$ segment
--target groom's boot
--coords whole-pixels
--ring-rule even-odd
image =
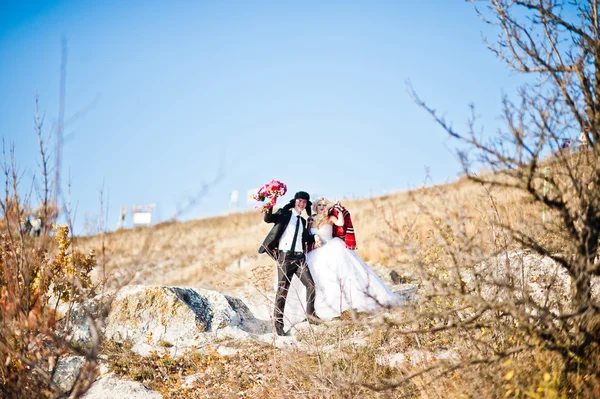
[[[285,336],[287,335],[284,330],[284,327],[278,324],[275,325],[277,335],[280,336]]]

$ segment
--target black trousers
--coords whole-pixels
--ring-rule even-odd
[[[306,311],[308,316],[315,316],[315,310],[314,306],[315,298],[315,284],[309,269],[306,263],[304,254],[292,254],[280,251],[278,258],[278,288],[275,300],[274,319],[276,324],[283,328],[283,318],[286,300],[290,284],[293,276],[297,275],[301,282],[306,288],[306,300],[307,304]]]

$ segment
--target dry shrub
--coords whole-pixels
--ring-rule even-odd
[[[54,226],[59,214],[55,196],[51,195],[46,152],[41,136],[41,123],[36,117],[41,153],[41,163],[44,188],[38,194],[42,202],[37,209],[31,208],[28,197],[19,197],[19,172],[14,160],[14,147],[11,151],[9,164],[5,153],[3,167],[5,179],[5,194],[0,200],[2,212],[0,225],[0,398],[38,398],[79,397],[86,391],[95,376],[99,337],[95,322],[86,308],[87,301],[95,295],[97,285],[92,282],[90,275],[97,263],[93,252],[85,254],[73,248],[68,225]],[[71,313],[76,307],[87,317],[92,333],[92,341],[86,345],[73,345],[68,338],[71,327],[69,322]],[[84,356],[84,361],[81,367],[73,372],[74,382],[71,386],[55,377],[62,358],[69,356]],[[26,220],[31,214],[41,220],[41,229],[32,230]]]
[[[54,243],[41,237],[31,237],[10,229],[2,229],[2,248],[0,254],[0,306],[2,310],[0,317],[0,351],[2,358],[0,365],[0,391],[4,397],[36,398],[45,397],[57,397],[65,393],[53,379],[59,359],[71,355],[85,355],[88,363],[95,363],[95,352],[74,348],[65,338],[67,331],[66,323],[59,321],[76,305],[81,305],[95,294],[95,288],[90,279],[90,271],[96,264],[93,253],[86,255],[72,249],[66,225],[56,228]],[[86,384],[83,379],[79,381],[78,389],[84,388]],[[62,312],[58,310],[60,304]]]

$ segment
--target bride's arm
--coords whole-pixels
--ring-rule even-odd
[[[343,226],[344,224],[344,217],[342,212],[340,211],[338,211],[338,215],[337,217],[333,215],[330,216],[329,219],[334,225],[339,226]]]

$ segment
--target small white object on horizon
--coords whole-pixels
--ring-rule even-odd
[[[134,205],[132,208],[133,213],[132,220],[132,227],[143,226],[150,226],[152,217],[152,211],[155,206],[155,204],[144,206],[140,206]]]

